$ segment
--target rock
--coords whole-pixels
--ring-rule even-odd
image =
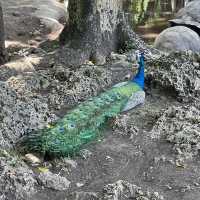
[[[36,11],[32,15],[40,19],[41,23],[43,24],[49,29],[53,32],[57,31],[57,30],[61,25],[59,21],[63,18],[65,18],[67,14],[66,10],[65,9],[64,5],[58,2],[49,1],[44,3],[39,1],[35,1],[36,6],[37,4],[37,8]]]
[[[83,184],[85,183],[76,183],[76,186],[79,188],[85,185]]]
[[[166,140],[174,145],[174,150],[177,155],[177,159],[176,164],[177,167],[184,167],[184,160],[181,158],[190,158],[197,155],[199,150],[200,143],[200,139],[199,135],[200,131],[199,125],[200,121],[200,110],[198,107],[190,105],[186,105],[188,106],[181,106],[179,107],[173,106],[166,110],[161,117],[160,117],[155,125],[152,130],[152,135],[150,136],[154,139],[157,139],[162,137],[166,139]],[[180,153],[177,154],[177,150],[178,148]]]
[[[111,64],[109,64],[109,67],[112,71],[113,82],[116,83],[122,82],[123,81],[127,81],[127,77],[129,77],[133,75],[133,64],[129,62],[125,61],[116,61]]]
[[[25,200],[29,197],[35,192],[34,190],[34,186],[36,183],[36,182],[33,177],[33,173],[29,170],[26,168],[22,168],[10,169],[8,168],[2,173],[1,178],[0,185],[1,189],[0,189],[4,194],[8,195],[8,194],[14,198],[11,199],[16,199],[20,200],[24,199]]]
[[[130,70],[133,64],[129,62],[125,61],[119,61],[114,63],[111,65],[111,68],[116,69],[121,69],[119,68],[125,69],[129,68]]]
[[[66,200],[68,199],[79,200],[99,200],[102,198],[99,198],[97,193],[93,192],[87,192],[81,191],[79,192],[74,192],[68,196],[67,196]]]
[[[174,26],[171,28],[169,28],[163,31],[157,38],[155,42],[155,47],[161,50],[166,51],[176,51],[176,50],[180,51],[191,50],[195,52],[200,52],[200,44],[199,46],[200,37],[199,39],[200,33],[200,14],[199,0],[195,0],[189,3],[176,14],[176,18],[171,20],[169,20],[171,26]]]
[[[127,60],[127,56],[124,54],[119,54],[112,52],[111,53],[109,58],[112,60],[116,60],[125,61]]]
[[[64,0],[65,11],[66,10],[68,9],[69,0]]]
[[[146,78],[149,82],[148,85],[154,84],[162,90],[166,89],[170,95],[176,97],[178,100],[186,102],[192,101],[200,97],[200,90],[199,85],[200,75],[198,67],[194,66],[194,61],[199,63],[200,54],[192,54],[189,52],[178,52],[174,53],[170,53],[169,55],[163,55],[153,60],[148,63],[149,69],[148,67],[149,72],[147,73]]]
[[[54,106],[52,107],[54,107],[58,105],[66,105],[71,106],[92,96],[94,96],[98,94],[98,92],[112,84],[112,76],[111,71],[94,65],[83,65],[76,69],[70,70],[63,67],[62,66],[62,70],[67,71],[63,73],[67,74],[69,71],[69,75],[68,79],[63,81],[62,84],[59,81],[54,84],[52,80],[51,81],[51,87],[53,86],[54,90],[49,93],[49,104]],[[52,69],[53,73],[57,70],[56,69]]]
[[[27,154],[23,157],[26,157],[24,159],[29,163],[35,165],[40,164],[42,162],[39,158],[34,155],[30,153],[28,154]]]
[[[33,36],[37,36],[41,35],[40,31],[36,30],[33,32]]]
[[[15,17],[20,17],[20,13],[18,12],[12,12],[12,15]]]
[[[3,154],[1,154],[0,159],[0,166],[1,170],[0,177],[0,199],[5,200],[9,199],[22,200],[26,200],[28,199],[36,192],[35,187],[37,184],[36,180],[34,178],[34,174],[32,170],[27,167],[27,165],[20,160],[14,155],[10,155],[9,153]]]
[[[92,156],[92,152],[86,149],[82,149],[80,152],[80,156],[84,159],[88,159]]]
[[[56,66],[54,67],[55,71],[55,78],[60,81],[67,81],[70,77],[70,71],[62,66]]]
[[[190,50],[194,52],[200,52],[200,38],[198,34],[192,30],[186,27],[182,26],[174,26],[176,27],[171,27],[164,30],[156,39],[154,44],[155,48],[159,49],[159,50],[167,52],[176,51],[185,51]]]
[[[104,65],[106,62],[106,57],[102,55],[97,52],[93,53],[95,54],[92,54],[91,58],[90,58],[92,62],[96,64],[97,65]]]
[[[116,200],[120,200],[122,197],[125,192],[127,196],[129,198],[134,198],[136,197],[136,193],[141,189],[138,186],[134,185],[131,184],[125,181],[120,180],[116,182],[115,183],[106,185],[103,190],[104,198],[102,199]]]
[[[75,161],[70,159],[64,158],[64,163],[71,166],[73,168],[77,168],[77,162]]]
[[[50,172],[41,173],[39,174],[38,179],[42,184],[44,187],[60,191],[63,191],[68,189],[70,185],[70,181],[66,179],[66,178],[56,174],[53,174],[53,173],[49,171]]]
[[[94,66],[94,63],[91,61],[86,60],[85,64],[88,65]]]
[[[200,1],[198,0],[193,0],[193,1],[187,4],[184,8],[180,9],[178,13],[176,14],[176,18],[172,20],[170,20],[171,25],[174,26],[179,25],[186,26],[190,28],[196,32],[196,33],[200,34],[200,9],[199,5]]]
[[[134,135],[138,135],[139,131],[139,130],[136,126],[135,127],[133,122],[132,124],[130,117],[127,115],[121,115],[117,116],[114,122],[112,127],[114,130],[114,134],[123,135],[123,136],[126,135],[130,137],[131,139],[133,136]]]
[[[0,82],[0,91],[2,95],[0,97],[0,133],[1,143],[0,145],[2,148],[9,147],[16,143],[19,138],[28,133],[32,131],[37,129],[42,128],[49,123],[54,119],[55,121],[55,115],[53,115],[49,112],[47,104],[45,102],[41,102],[40,99],[35,98],[29,98],[28,95],[22,96],[13,89],[15,86],[20,94],[20,87],[22,88],[25,86],[19,84],[17,88],[17,82],[13,82],[8,84],[9,83]],[[10,86],[13,84],[13,87]]]
[[[39,172],[44,173],[48,172],[50,170],[46,167],[39,167],[37,168]]]
[[[157,192],[144,191],[139,187],[126,181],[120,180],[116,182],[115,183],[106,185],[103,190],[103,199],[106,200],[118,200],[125,199],[122,197],[126,196],[126,199],[151,200],[162,200],[164,199],[162,195],[161,195]]]
[[[18,74],[17,70],[9,67],[10,66],[3,65],[1,66],[0,75],[0,81],[5,81],[9,78],[13,76],[16,76]]]
[[[170,190],[174,189],[169,185],[164,186],[169,190]]]

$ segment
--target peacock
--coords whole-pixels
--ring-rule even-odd
[[[79,151],[84,145],[99,138],[102,132],[102,127],[105,125],[109,118],[112,118],[116,116],[120,113],[131,109],[140,104],[144,103],[145,98],[144,85],[144,54],[140,52],[137,58],[139,66],[138,71],[136,75],[132,80],[125,82],[120,83],[114,86],[107,91],[102,93],[98,96],[90,98],[86,101],[80,104],[68,113],[61,119],[54,124],[50,126],[29,135],[22,139],[21,144],[26,150],[52,156],[63,156],[74,155],[74,153]]]

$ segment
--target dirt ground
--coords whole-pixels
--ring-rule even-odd
[[[37,0],[33,1],[29,0],[20,0],[15,1],[11,0],[3,0],[2,3],[4,15],[5,24],[6,40],[6,47],[13,46],[37,46],[41,42],[47,39],[55,39],[61,31],[63,27],[62,23],[65,23],[66,12],[63,4],[59,3],[59,1],[53,0]]]
[[[173,150],[173,145],[162,139],[156,140],[152,140],[151,135],[151,131],[155,123],[165,109],[172,105],[181,105],[168,92],[164,92],[148,89],[145,104],[131,111],[120,116],[118,120],[125,120],[125,125],[121,127],[115,126],[104,133],[105,137],[101,140],[88,146],[77,156],[71,160],[71,158],[49,161],[45,163],[51,171],[67,178],[71,183],[70,189],[66,192],[62,192],[38,187],[38,192],[30,200],[84,200],[94,199],[96,194],[101,195],[104,186],[111,183],[121,180],[127,181],[135,184],[145,189],[158,192],[167,200],[200,200],[200,161],[198,156],[189,160],[182,165],[176,164],[176,155]],[[23,48],[32,46],[36,47],[42,42],[48,39],[55,39],[62,29],[65,18],[65,12],[63,6],[50,0],[3,0],[3,5],[6,35],[6,44],[11,54],[16,50],[18,51]],[[85,197],[86,194],[95,194],[89,197]],[[63,12],[55,12],[55,8]],[[132,131],[128,130],[132,127]]]

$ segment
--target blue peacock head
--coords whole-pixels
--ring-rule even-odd
[[[139,50],[138,50],[134,53],[136,53],[136,59],[138,63],[139,64],[145,65],[144,64],[144,59],[145,61],[144,52]]]

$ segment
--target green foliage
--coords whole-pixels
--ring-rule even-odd
[[[133,21],[134,25],[136,25],[140,23],[144,20],[147,9],[148,8],[149,0],[135,0],[134,2],[133,0],[132,7],[132,12],[134,13],[133,18],[134,18]]]
[[[88,99],[86,102],[82,103],[66,115],[56,123],[52,126],[38,132],[39,133],[34,133],[28,136],[23,140],[21,144],[29,151],[33,151],[55,156],[64,156],[72,154],[80,150],[82,146],[94,140],[98,139],[101,135],[101,129],[105,124],[109,118],[114,117],[121,111],[131,95],[135,92],[141,90],[137,84],[131,82],[126,85],[118,88],[113,88],[108,91],[103,93],[99,96]]]

